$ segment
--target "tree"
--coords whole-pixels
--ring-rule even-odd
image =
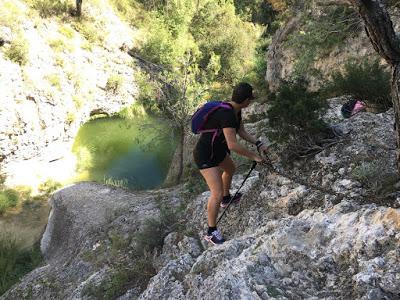
[[[351,5],[356,9],[363,20],[367,34],[376,52],[391,66],[392,72],[391,87],[392,95],[392,99],[395,115],[396,134],[397,142],[397,156],[398,170],[400,173],[400,154],[399,150],[400,144],[400,96],[399,92],[400,84],[400,37],[395,33],[391,19],[385,1],[379,0],[348,0]]]
[[[162,81],[173,88],[161,89],[163,88],[158,88],[159,96],[157,100],[160,108],[172,122],[179,133],[179,139],[177,163],[178,163],[176,178],[176,183],[178,183],[182,178],[184,166],[184,152],[186,141],[188,126],[192,113],[199,103],[203,94],[207,89],[206,85],[198,83],[199,71],[198,67],[195,63],[191,54],[188,52],[182,62],[181,69],[178,71],[174,71],[164,72]]]
[[[80,17],[81,16],[82,8],[82,0],[76,0],[76,16]]]
[[[130,50],[129,54],[138,61],[141,68],[144,72],[143,84],[140,89],[139,101],[150,111],[162,114],[163,118],[168,119],[179,134],[179,142],[176,153],[175,160],[177,165],[172,173],[174,174],[174,180],[170,180],[169,184],[175,184],[180,181],[183,173],[184,163],[184,153],[186,141],[191,115],[201,100],[203,95],[207,90],[207,84],[199,83],[200,73],[198,66],[194,61],[193,55],[189,52],[181,59],[180,67],[172,70],[155,64],[144,59]]]

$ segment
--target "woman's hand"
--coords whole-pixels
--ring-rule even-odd
[[[257,151],[261,154],[265,152],[267,152],[268,148],[267,147],[262,141],[258,140],[255,144],[257,148]]]
[[[267,152],[268,151],[268,147],[264,144],[262,144],[258,149],[259,152],[262,153]]]
[[[259,155],[255,154],[255,155],[253,160],[257,162],[258,163],[262,163],[266,161]]]

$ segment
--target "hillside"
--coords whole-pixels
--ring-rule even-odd
[[[386,149],[394,146],[391,130],[393,113],[383,114],[362,113],[346,121],[335,122],[347,135],[341,137],[338,143],[290,169],[283,168],[278,161],[274,164],[278,171],[287,175],[281,175],[259,166],[243,188],[245,194],[240,204],[231,207],[220,227],[229,240],[221,246],[208,247],[202,240],[207,192],[197,196],[185,193],[185,186],[144,193],[134,193],[95,184],[81,184],[61,190],[52,197],[52,212],[46,232],[42,240],[42,249],[46,257],[45,264],[32,272],[0,299],[150,299],[212,299],[216,298],[275,299],[399,299],[399,259],[400,193],[395,192],[382,198],[383,194],[372,194],[369,186],[361,183],[356,171],[362,164],[366,154],[374,165],[363,173],[377,184],[385,184],[395,170],[393,162],[394,151]],[[332,102],[330,117],[339,118],[338,100]],[[234,180],[236,189],[244,176],[237,175]]]
[[[77,16],[73,0],[3,0],[0,7],[0,219],[12,214],[16,219],[20,210],[38,207],[48,200],[50,209],[47,225],[36,248],[22,249],[0,231],[0,287],[0,300],[29,299],[358,299],[400,299],[400,185],[396,153],[395,108],[392,104],[389,66],[375,53],[357,13],[341,1],[238,0],[232,1],[207,0],[203,1],[83,0],[82,16]],[[199,104],[209,100],[229,99],[233,84],[243,81],[250,82],[255,88],[256,98],[242,116],[247,131],[267,144],[270,163],[259,164],[244,185],[241,202],[230,207],[218,227],[227,239],[224,244],[211,246],[204,241],[209,191],[193,162],[192,153],[197,137],[189,132],[190,115]],[[71,146],[83,124],[100,116],[105,120],[139,118],[140,114],[158,117],[154,122],[169,123],[167,139],[179,139],[163,186],[152,190],[130,190],[118,181],[78,182],[58,188],[77,171],[76,158],[71,152]],[[237,169],[230,194],[240,186],[251,164],[250,160],[232,153]],[[149,145],[158,149],[160,135],[143,137],[142,127],[153,127],[143,122],[137,130],[128,126],[123,139],[148,140]],[[342,117],[341,106],[350,99],[365,101],[366,109],[349,118]],[[103,130],[92,132],[99,142],[118,134]],[[120,145],[113,145],[97,154],[103,158]],[[392,3],[393,23],[398,27],[397,6]],[[33,192],[44,184],[45,192],[38,197]],[[31,249],[37,249],[36,257],[29,257]],[[247,147],[254,150],[254,146],[239,139]],[[122,170],[127,168],[127,161],[122,161]],[[133,151],[132,158],[143,157]]]

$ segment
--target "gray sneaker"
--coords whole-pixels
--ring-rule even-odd
[[[204,237],[205,240],[214,245],[219,244],[221,244],[225,242],[225,240],[222,235],[220,231],[217,229],[211,233],[207,233]]]
[[[224,197],[220,204],[221,209],[222,208],[226,208],[229,205],[230,201],[233,203],[231,204],[235,204],[239,202],[242,196],[242,192],[241,194],[240,192],[233,196],[232,201],[230,196],[228,196]]]

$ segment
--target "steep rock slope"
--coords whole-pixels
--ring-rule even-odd
[[[266,53],[267,61],[267,69],[265,78],[271,91],[276,91],[283,80],[287,80],[296,73],[296,64],[303,71],[295,76],[303,76],[309,80],[311,87],[317,89],[331,76],[332,71],[342,70],[345,64],[350,60],[362,61],[368,59],[379,59],[364,29],[362,21],[357,14],[348,12],[340,17],[332,17],[332,12],[339,11],[348,6],[342,1],[316,1],[316,2],[304,4],[310,6],[309,9],[296,10],[289,12],[284,23],[275,33]],[[397,8],[394,8],[392,16],[392,21],[397,28],[399,21]],[[322,22],[330,20],[332,26],[326,26]],[[338,38],[337,42],[328,42],[332,39]],[[340,23],[347,25],[341,27]],[[300,40],[293,43],[296,38]],[[311,28],[308,24],[313,24]]]
[[[392,129],[393,117],[392,113],[376,115],[369,113],[364,113],[337,124],[340,129],[348,134],[337,144],[282,175],[260,169],[258,174],[252,177],[244,188],[246,192],[241,204],[231,209],[220,227],[229,240],[221,246],[211,247],[198,256],[182,252],[169,256],[160,272],[153,278],[141,299],[233,299],[382,299],[398,299],[400,284],[399,270],[400,253],[398,249],[400,241],[400,193],[395,191],[390,196],[381,194],[371,195],[354,177],[354,170],[367,161],[377,161],[384,166],[379,176],[383,178],[395,170],[394,139]],[[193,227],[205,229],[205,206],[208,193],[203,193],[187,208]],[[340,106],[335,105],[330,112],[332,120],[339,117],[338,110]],[[165,252],[169,253],[177,241],[169,244],[166,238]],[[279,166],[278,172],[285,172]]]
[[[207,192],[192,198],[187,205],[184,215],[178,220],[185,220],[185,230],[171,232],[165,239],[162,251],[150,254],[156,275],[145,285],[138,285],[139,274],[129,277],[116,277],[126,281],[116,283],[115,275],[121,265],[133,270],[139,266],[137,258],[131,256],[136,240],[129,238],[144,226],[144,219],[159,215],[158,201],[173,208],[184,202],[180,188],[144,193],[132,193],[95,184],[86,183],[64,189],[53,196],[52,203],[53,212],[42,243],[47,264],[30,273],[0,299],[28,298],[53,299],[92,299],[112,293],[114,299],[234,299],[398,299],[400,287],[400,199],[399,186],[390,192],[373,193],[366,182],[363,186],[357,179],[356,171],[367,162],[379,162],[364,173],[379,171],[376,183],[383,184],[395,170],[395,161],[393,129],[393,112],[381,114],[363,113],[344,121],[339,118],[340,101],[334,100],[327,116],[344,133],[339,142],[315,156],[288,168],[275,161],[277,173],[259,165],[243,187],[244,195],[240,204],[232,207],[219,226],[228,239],[223,245],[210,247],[202,242],[202,235],[205,229]],[[233,192],[243,180],[243,174],[234,177]]]
[[[45,264],[31,272],[15,287],[0,298],[5,299],[74,299],[87,298],[94,286],[103,282],[115,275],[122,261],[127,262],[126,267],[134,268],[136,263],[131,254],[135,244],[135,240],[130,238],[143,227],[145,221],[160,214],[158,202],[163,198],[163,193],[168,194],[169,199],[165,200],[168,205],[173,206],[177,204],[179,200],[174,196],[174,191],[167,191],[132,193],[124,190],[95,183],[86,182],[65,188],[54,195],[50,202],[52,208],[47,227],[41,242],[41,249],[45,259]]]

